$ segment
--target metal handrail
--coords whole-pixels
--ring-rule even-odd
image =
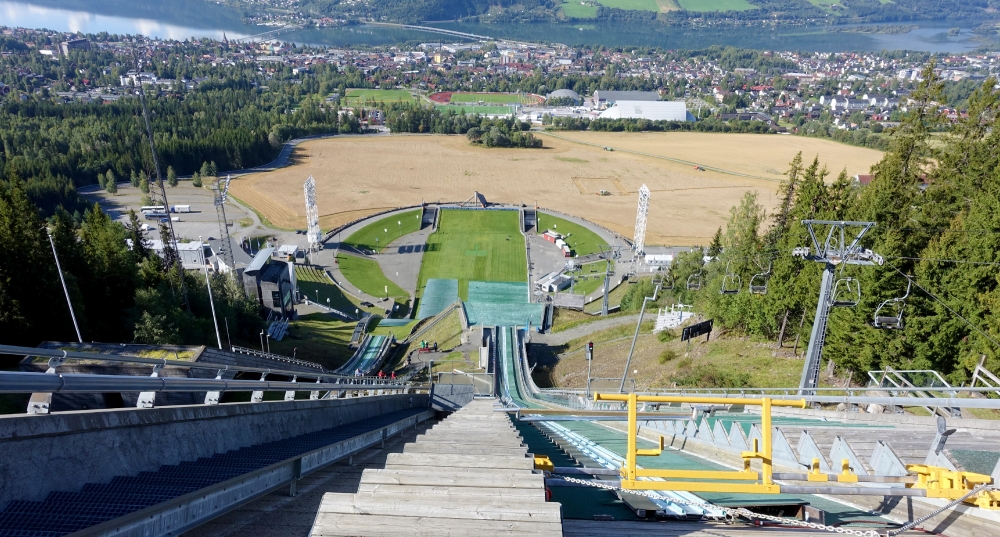
[[[353,377],[324,373],[316,374],[299,371],[265,368],[248,367],[204,362],[192,362],[176,360],[145,358],[130,356],[114,355],[50,349],[4,345],[0,345],[0,354],[11,355],[36,356],[67,359],[92,360],[107,362],[122,362],[199,369],[218,370],[228,370],[281,375],[288,376],[306,376],[306,378],[343,378],[348,379]]]
[[[307,361],[281,355],[259,351],[254,349],[237,346],[231,346],[231,352],[238,354],[261,357],[282,362],[286,362],[297,365],[324,370],[323,366],[314,362]]]
[[[331,391],[378,388],[383,389],[404,389],[417,387],[408,383],[367,378],[359,379],[346,379],[342,382],[330,383],[291,382],[285,381],[208,379],[177,377],[155,377],[120,375],[70,374],[54,374],[34,372],[12,372],[0,371],[0,393],[89,393],[112,392],[198,392],[221,391]]]

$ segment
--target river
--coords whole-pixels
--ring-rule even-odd
[[[973,50],[979,46],[966,28],[956,36],[948,35],[948,26],[925,24],[905,34],[868,34],[825,31],[821,28],[796,27],[704,29],[652,26],[646,31],[628,26],[598,24],[514,24],[434,23],[429,26],[507,39],[610,46],[650,46],[674,49],[693,49],[716,45],[775,50],[801,50],[822,52],[843,51],[914,50],[932,52],[959,52]],[[168,2],[144,0],[46,0],[16,1],[0,0],[0,26],[44,28],[60,31],[95,33],[141,34],[154,37],[177,39],[208,37],[215,39],[241,37],[261,33],[271,28],[243,24],[239,11],[226,6],[202,0],[172,0]],[[452,41],[456,38],[425,31],[380,26],[360,25],[343,27],[304,30],[281,35],[280,40],[329,46],[394,44],[410,41]]]

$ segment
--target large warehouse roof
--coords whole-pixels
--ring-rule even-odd
[[[600,117],[614,119],[626,118],[656,120],[681,121],[687,121],[686,103],[682,101],[658,101],[654,102],[644,101],[618,101],[615,105],[602,112]]]
[[[604,102],[610,104],[621,101],[659,101],[660,97],[658,92],[654,91],[616,91],[596,90],[593,95],[593,99],[595,103]]]

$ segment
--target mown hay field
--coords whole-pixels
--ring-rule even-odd
[[[235,196],[252,205],[278,227],[305,228],[302,182],[310,175],[316,178],[321,225],[325,230],[383,210],[425,202],[466,200],[477,190],[492,202],[533,204],[585,218],[629,237],[633,234],[638,188],[644,183],[652,190],[646,244],[678,245],[707,245],[716,229],[725,223],[731,209],[747,191],[757,191],[759,201],[770,213],[777,204],[776,191],[788,164],[799,150],[807,161],[818,155],[835,176],[843,168],[851,175],[868,173],[871,166],[881,159],[881,152],[820,139],[786,135],[694,133],[633,133],[559,132],[558,138],[538,133],[546,146],[542,149],[502,149],[471,146],[464,136],[427,135],[347,136],[306,142],[296,147],[291,167],[239,177],[230,186]],[[675,158],[732,172],[703,171],[665,158]],[[611,195],[599,196],[599,190],[607,190]]]

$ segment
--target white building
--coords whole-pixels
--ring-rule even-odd
[[[677,121],[687,121],[686,103],[682,101],[619,101],[600,114],[600,118],[619,119],[625,118],[634,119]]]

